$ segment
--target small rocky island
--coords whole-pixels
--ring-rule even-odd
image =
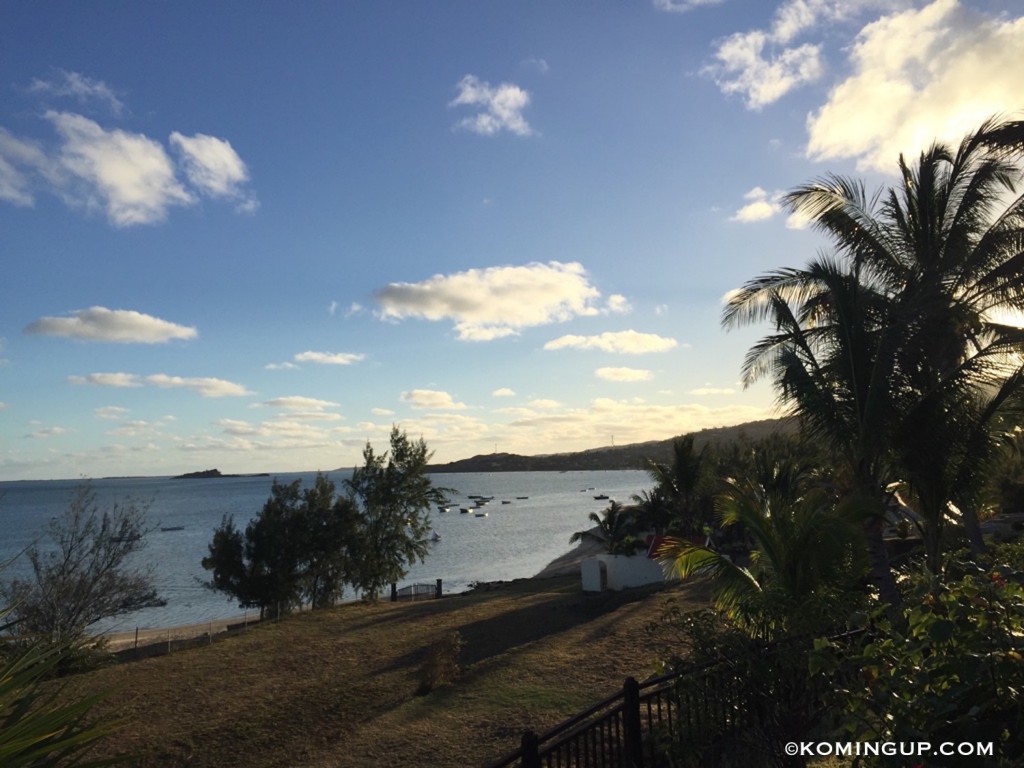
[[[227,474],[221,473],[219,469],[211,469],[187,473],[170,478],[173,479],[201,479],[224,478],[253,477],[268,477],[270,473],[260,473],[247,475],[233,474]]]

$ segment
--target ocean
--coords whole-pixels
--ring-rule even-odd
[[[623,502],[653,484],[644,471],[580,471],[442,474],[433,476],[434,485],[452,488],[450,512],[430,511],[431,526],[441,539],[432,543],[426,561],[413,565],[401,585],[442,581],[445,594],[464,591],[476,582],[497,581],[534,576],[552,560],[572,549],[568,541],[573,532],[592,527],[587,514],[605,509],[610,501],[593,499],[599,494]],[[227,514],[242,528],[258,513],[269,496],[273,479],[286,483],[301,478],[305,487],[312,483],[316,473],[287,473],[268,477],[233,477],[214,479],[174,479],[163,477],[98,479],[90,481],[100,507],[130,500],[146,507],[150,533],[138,557],[139,564],[152,568],[158,593],[168,604],[104,621],[94,629],[107,633],[206,622],[243,614],[235,601],[202,586],[208,575],[200,566],[215,528]],[[28,566],[22,552],[42,535],[48,520],[64,511],[81,480],[0,482],[0,562],[11,561],[0,574],[2,580],[25,574]],[[470,495],[495,497],[485,508],[487,517],[459,513],[459,507],[471,504]],[[327,473],[339,488],[349,472]]]

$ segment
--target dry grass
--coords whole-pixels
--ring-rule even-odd
[[[667,593],[703,606],[707,595],[698,584],[594,598],[582,595],[577,578],[523,580],[436,601],[348,605],[334,610],[299,615],[208,646],[100,670],[66,681],[72,695],[100,689],[113,691],[106,706],[118,710],[125,725],[103,746],[108,753],[131,752],[136,766],[240,766],[265,767],[483,766],[515,748],[523,728],[545,729],[615,691],[627,675],[645,677],[662,651],[644,628],[659,616]],[[456,630],[464,642],[458,661],[463,673],[454,683],[417,697],[423,666],[436,644]]]

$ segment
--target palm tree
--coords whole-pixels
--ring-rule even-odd
[[[706,521],[705,498],[701,496],[710,461],[709,450],[707,444],[699,451],[695,450],[693,434],[673,439],[671,463],[666,464],[650,460],[646,471],[656,485],[651,498],[639,500],[653,510],[655,500],[659,502],[655,523],[658,533],[668,528],[685,533],[697,533]]]
[[[896,606],[900,600],[882,539],[888,487],[890,483],[886,436],[898,409],[899,393],[890,379],[898,336],[886,322],[885,298],[855,270],[846,272],[835,260],[823,257],[811,262],[805,269],[780,270],[747,284],[726,306],[726,326],[772,318],[777,332],[760,340],[749,352],[743,364],[743,379],[748,384],[767,374],[772,374],[781,402],[788,406],[810,438],[820,440],[832,450],[838,463],[836,481],[844,493],[847,507],[857,509],[863,520],[872,579],[886,602]]]
[[[1024,337],[1021,329],[999,321],[997,312],[1024,309],[1024,198],[1015,194],[1021,174],[1013,153],[1024,148],[1024,123],[990,121],[966,137],[955,152],[939,144],[928,149],[913,168],[900,158],[901,184],[869,198],[860,183],[836,175],[797,189],[785,197],[786,205],[827,235],[835,249],[801,269],[779,270],[750,282],[730,300],[723,319],[727,326],[772,319],[777,331],[753,347],[743,366],[747,383],[770,373],[783,403],[791,407],[812,434],[827,441],[841,455],[851,502],[864,511],[873,575],[888,603],[898,599],[881,547],[881,515],[889,480],[905,480],[925,520],[930,566],[937,572],[941,533],[956,499],[975,548],[981,544],[971,501],[987,460],[995,453],[997,425],[1017,408]]]
[[[804,463],[761,456],[753,473],[745,478],[724,480],[724,491],[716,499],[717,514],[723,527],[738,526],[751,543],[750,565],[746,567],[709,547],[698,546],[684,539],[667,538],[657,555],[680,578],[699,572],[708,575],[714,584],[715,606],[743,625],[763,635],[779,627],[775,624],[799,619],[800,607],[808,600],[848,586],[860,576],[863,564],[857,558],[858,529],[836,512],[835,493]]]
[[[600,514],[591,512],[587,518],[594,524],[593,528],[573,533],[570,538],[570,544],[582,541],[592,541],[602,543],[606,548],[609,555],[634,555],[645,543],[637,537],[636,522],[631,512],[618,502],[612,500],[608,507]]]

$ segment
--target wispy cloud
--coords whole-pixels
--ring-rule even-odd
[[[52,426],[50,427],[43,427],[25,435],[25,437],[35,439],[45,439],[62,435],[67,434],[69,430],[63,427],[57,426]]]
[[[325,365],[351,365],[365,359],[365,355],[361,353],[340,353],[307,351],[295,355],[293,359],[297,362],[306,362]]]
[[[249,179],[248,169],[228,140],[198,133],[191,137],[187,137],[177,131],[170,134],[170,142],[181,155],[184,172],[194,188],[211,197],[241,200],[242,209],[251,213],[257,206],[256,200],[243,187]]]
[[[732,388],[726,388],[705,386],[705,387],[696,388],[688,391],[687,394],[695,396],[731,395],[737,391]]]
[[[94,373],[83,376],[72,376],[68,379],[72,384],[100,386],[118,388],[130,388],[143,386],[143,384],[138,375],[129,373],[119,372],[112,372],[108,373]]]
[[[380,315],[383,319],[398,320],[414,317],[435,321],[451,319],[460,339],[466,341],[485,341],[517,334],[521,329],[569,320],[574,317],[598,315],[601,310],[595,304],[601,294],[590,282],[584,268],[578,263],[548,262],[470,270],[450,275],[438,275],[418,283],[393,283],[377,292],[376,297],[381,307]]]
[[[521,112],[530,104],[530,96],[528,92],[513,83],[503,83],[495,87],[473,75],[465,75],[457,85],[458,95],[449,103],[449,107],[477,107],[483,110],[458,122],[457,127],[479,134],[489,136],[505,131],[521,136],[531,136],[534,132]]]
[[[106,406],[94,409],[94,414],[97,418],[105,420],[119,420],[130,411],[126,408],[115,406]]]
[[[303,396],[284,396],[265,401],[263,405],[270,407],[283,409],[293,411],[321,411],[327,408],[338,407],[339,403]]]
[[[242,385],[227,380],[210,377],[183,377],[164,374],[154,374],[143,377],[137,374],[118,372],[114,373],[94,373],[83,376],[69,376],[70,383],[77,385],[88,385],[119,388],[141,387],[147,385],[165,389],[186,389],[194,391],[203,397],[212,398],[245,396],[253,394]]]
[[[673,13],[685,13],[697,8],[711,6],[721,4],[725,0],[653,0],[653,4],[656,9],[661,11]]]
[[[253,394],[242,385],[222,379],[209,377],[187,377],[171,376],[164,374],[155,374],[146,377],[145,383],[162,388],[179,388],[192,390],[204,397],[211,398],[244,396]]]
[[[511,388],[503,387],[497,389],[492,392],[492,396],[497,398],[514,397],[516,393]]]
[[[595,350],[620,354],[643,354],[668,351],[678,346],[676,339],[649,333],[642,333],[632,330],[616,332],[606,332],[599,335],[586,336],[576,335],[565,335],[546,343],[543,349],[551,351],[566,349]]]
[[[80,73],[58,70],[51,79],[34,79],[28,89],[31,93],[57,97],[69,97],[81,104],[97,102],[102,104],[118,117],[124,113],[125,106],[112,87],[102,81],[90,78]]]
[[[633,382],[648,381],[653,378],[653,374],[650,370],[625,367],[603,367],[595,370],[595,376],[600,379],[608,381],[619,382]]]
[[[53,336],[88,341],[155,344],[176,340],[194,339],[197,335],[196,328],[177,324],[146,314],[130,310],[111,310],[104,307],[95,306],[89,309],[75,311],[68,317],[43,316],[25,328],[26,334]]]
[[[735,33],[718,42],[714,62],[703,69],[703,73],[713,78],[723,92],[743,96],[749,109],[760,109],[776,101],[794,89],[819,80],[825,72],[825,61],[822,43],[795,43],[798,37],[822,25],[848,21],[869,8],[887,8],[902,4],[901,0],[853,0],[839,3],[828,0],[787,0],[779,5],[768,28]]]

